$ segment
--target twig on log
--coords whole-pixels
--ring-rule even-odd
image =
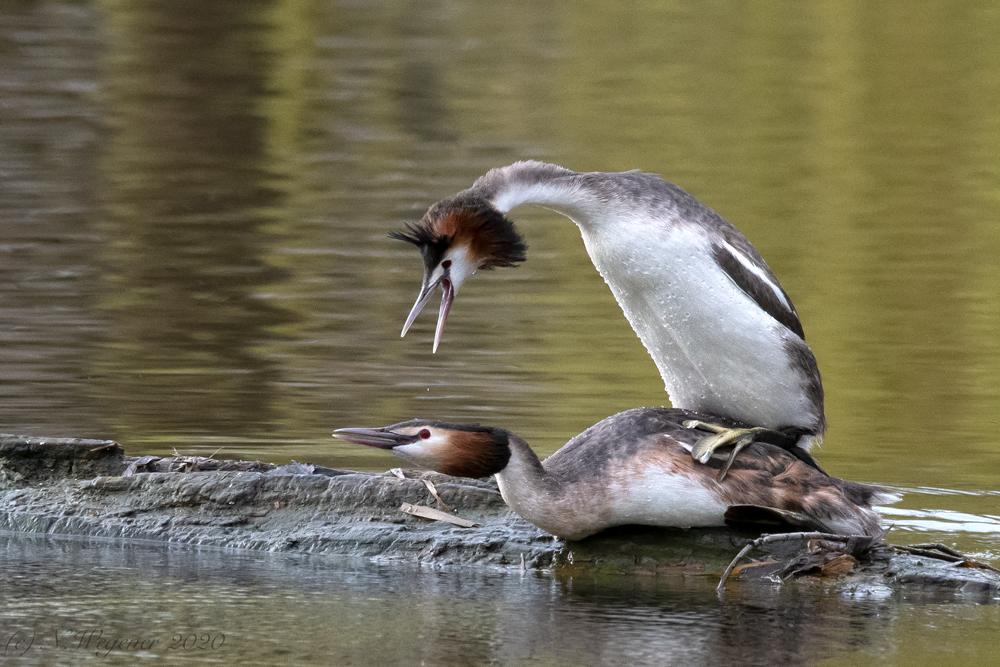
[[[791,533],[766,534],[753,541],[754,546],[760,546],[777,542],[788,541],[796,541],[818,539],[835,542],[846,543],[853,536],[832,534],[820,532],[795,532]]]

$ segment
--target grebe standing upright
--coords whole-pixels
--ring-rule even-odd
[[[516,513],[545,531],[567,539],[580,539],[616,525],[645,525],[682,528],[721,526],[731,519],[766,517],[808,529],[850,535],[879,535],[881,522],[871,505],[895,499],[880,488],[834,479],[784,449],[761,442],[751,444],[735,462],[723,483],[714,474],[724,463],[719,455],[710,456],[707,466],[695,463],[690,454],[698,433],[682,425],[693,416],[682,409],[638,408],[614,415],[582,432],[542,463],[524,440],[506,430],[475,425],[453,425],[427,420],[413,420],[378,429],[354,428],[336,430],[334,436],[358,444],[387,449],[406,461],[447,474],[468,477],[495,475],[504,500]]]
[[[807,344],[796,310],[767,264],[739,231],[688,193],[654,175],[635,171],[616,173],[579,173],[554,165],[530,160],[491,170],[463,192],[430,208],[420,223],[392,236],[418,245],[424,257],[425,271],[421,291],[403,327],[403,336],[438,286],[442,288],[442,298],[433,345],[436,352],[457,289],[478,269],[513,265],[525,259],[525,244],[505,214],[521,204],[538,204],[567,216],[579,227],[588,253],[657,366],[674,407],[731,420],[761,428],[730,431],[702,440],[693,455],[704,462],[719,445],[749,443],[766,429],[781,432],[792,445],[808,449],[825,431],[822,382],[814,356]]]

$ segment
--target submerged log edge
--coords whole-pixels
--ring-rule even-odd
[[[883,543],[862,550],[858,544],[836,539],[764,539],[758,534],[726,529],[673,530],[631,527],[611,530],[580,542],[568,542],[549,535],[515,515],[503,501],[493,480],[470,480],[416,470],[363,473],[295,463],[286,466],[192,456],[130,457],[113,441],[0,435],[0,531],[137,540],[226,548],[363,557],[377,561],[399,561],[439,566],[484,567],[550,571],[561,577],[591,572],[662,576],[705,577],[715,586],[725,569],[729,580],[720,596],[740,590],[736,583],[773,586],[785,582],[829,582],[859,592],[918,587],[956,595],[996,598],[1000,593],[1000,574],[965,560],[954,562],[928,557],[928,549],[893,549]],[[432,509],[419,515],[456,520],[429,520],[400,509],[406,505]],[[735,566],[750,546],[761,559]]]

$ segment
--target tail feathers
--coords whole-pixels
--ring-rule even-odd
[[[884,533],[877,513],[866,507],[838,508],[839,511],[827,513],[807,513],[756,505],[731,505],[726,510],[724,518],[728,525],[752,525],[760,528],[771,527],[786,529],[791,528],[842,535],[858,535],[874,537]]]
[[[878,486],[846,481],[842,481],[842,490],[847,499],[859,505],[867,507],[896,503],[901,499],[901,495],[888,489]]]

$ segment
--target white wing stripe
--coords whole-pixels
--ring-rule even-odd
[[[723,241],[722,245],[743,266],[769,286],[777,298],[790,313],[792,310],[791,306],[780,287],[770,279],[764,271],[727,242]]]

